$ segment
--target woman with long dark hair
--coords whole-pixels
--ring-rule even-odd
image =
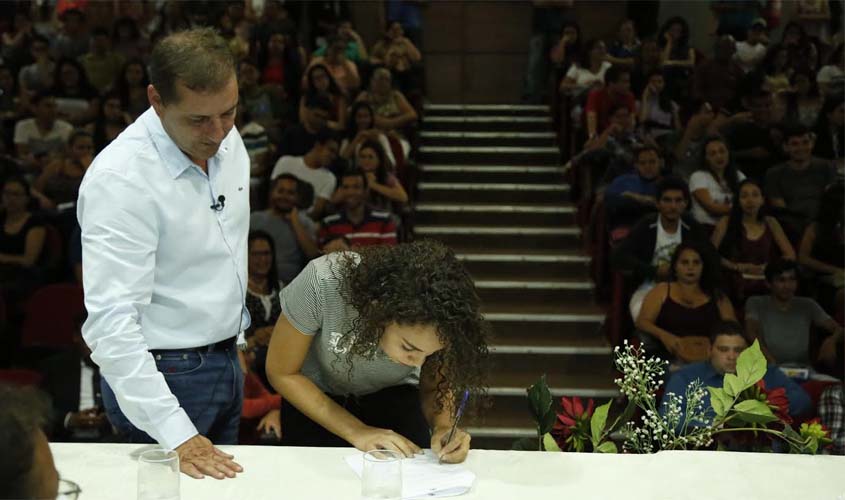
[[[652,353],[683,362],[701,361],[701,349],[688,349],[683,339],[687,337],[707,338],[713,326],[718,320],[737,320],[730,301],[720,290],[717,264],[711,261],[705,248],[690,242],[683,242],[675,249],[670,266],[671,281],[657,284],[646,296],[635,325],[641,333],[641,339],[646,350]]]
[[[300,122],[304,121],[305,107],[307,96],[312,95],[323,95],[329,99],[332,103],[333,109],[329,116],[327,126],[334,130],[342,130],[345,128],[347,119],[347,99],[345,94],[338,85],[328,67],[321,63],[317,63],[310,66],[307,71],[305,77],[305,94],[300,98],[299,105],[299,116]]]
[[[485,391],[488,355],[488,326],[480,311],[480,302],[471,276],[450,249],[434,241],[419,241],[395,246],[371,246],[355,252],[335,252],[313,260],[281,293],[282,313],[273,332],[267,360],[267,375],[283,399],[281,417],[285,427],[283,443],[294,446],[353,446],[362,451],[383,448],[411,455],[429,447],[446,462],[464,462],[470,447],[470,436],[460,428],[446,444],[457,405],[465,393],[482,395]]]
[[[639,122],[645,133],[650,137],[657,140],[681,129],[678,104],[672,101],[665,89],[665,79],[663,75],[663,70],[655,69],[648,75],[647,84],[642,94],[640,103]]]
[[[814,74],[806,70],[799,70],[790,75],[790,89],[783,93],[785,111],[784,122],[791,123],[799,123],[809,128],[813,127],[818,117],[822,102]]]
[[[355,165],[365,173],[370,196],[368,201],[371,206],[382,209],[392,211],[392,203],[400,204],[408,202],[408,195],[396,176],[388,170],[387,160],[384,149],[379,142],[369,140],[360,145],[356,154]]]
[[[689,25],[683,17],[676,16],[667,20],[661,28],[657,39],[661,52],[661,62],[666,80],[666,90],[672,99],[681,103],[686,103],[690,90],[690,80],[696,61],[695,51],[690,44],[690,30]]]
[[[245,299],[245,305],[250,314],[252,322],[249,328],[245,332],[248,347],[255,353],[255,370],[268,389],[272,387],[266,377],[264,366],[266,362],[267,351],[275,322],[281,312],[279,294],[280,286],[275,259],[276,259],[275,245],[271,236],[266,232],[259,230],[249,232],[248,239],[248,272],[247,293]]]
[[[54,83],[51,93],[55,98],[59,117],[77,126],[84,125],[95,120],[99,110],[99,99],[97,90],[90,84],[82,65],[74,59],[64,58],[58,61],[55,68]]]
[[[346,135],[340,145],[339,155],[346,160],[354,160],[361,145],[366,141],[377,141],[382,147],[386,156],[387,164],[391,170],[395,170],[398,165],[391,148],[389,140],[385,134],[375,127],[375,113],[371,105],[364,101],[358,101],[352,104],[346,129]],[[404,157],[399,159],[404,162]]]
[[[592,88],[604,85],[604,73],[613,65],[606,61],[606,47],[602,39],[594,39],[587,42],[581,53],[579,62],[570,67],[559,87],[560,91],[576,97],[583,96]]]
[[[305,55],[292,36],[279,31],[270,33],[266,40],[261,40],[259,44],[258,57],[259,69],[261,73],[260,82],[264,84],[272,84],[281,85],[284,89],[286,94],[293,102],[297,102],[300,95],[300,80],[304,67]]]
[[[704,141],[702,148],[702,162],[698,170],[691,175],[689,183],[692,200],[692,214],[696,221],[705,226],[711,233],[719,218],[730,213],[733,202],[733,197],[737,190],[739,183],[745,179],[745,175],[737,169],[732,159],[730,150],[725,139],[719,136],[712,136]]]
[[[573,64],[577,64],[582,52],[582,39],[580,26],[575,20],[569,20],[562,23],[561,33],[561,37],[551,50],[549,56],[555,68],[555,81],[560,82]]]
[[[145,63],[139,59],[131,59],[125,63],[117,79],[115,87],[115,91],[120,98],[122,110],[125,110],[133,121],[150,107],[147,95],[147,87],[150,82]]]
[[[767,292],[764,273],[766,264],[773,258],[778,256],[784,259],[794,260],[796,256],[795,251],[777,220],[765,213],[765,198],[761,184],[754,180],[745,179],[738,186],[737,203],[733,204],[730,214],[721,219],[714,230],[711,241],[720,254],[722,267],[730,275],[731,295],[737,305],[744,304],[746,298],[751,295],[763,294]]]

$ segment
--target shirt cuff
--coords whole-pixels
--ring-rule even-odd
[[[179,408],[177,412],[171,415],[159,423],[156,429],[158,436],[154,436],[162,447],[168,450],[174,450],[179,446],[191,438],[197,435],[198,431],[182,408]]]

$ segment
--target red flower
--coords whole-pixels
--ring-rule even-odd
[[[789,402],[787,397],[785,388],[780,387],[771,390],[767,390],[765,383],[761,378],[756,384],[759,389],[762,396],[764,396],[767,403],[781,422],[785,424],[791,424],[793,420],[789,414]]]
[[[590,438],[590,421],[594,408],[594,403],[593,399],[588,399],[586,409],[580,397],[561,397],[561,405],[563,411],[557,414],[557,419],[553,428],[552,433],[561,448],[567,450],[583,451]]]

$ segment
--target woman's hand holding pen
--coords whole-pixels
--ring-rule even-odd
[[[431,448],[435,455],[437,455],[443,463],[462,463],[466,458],[470,449],[471,436],[462,429],[456,428],[451,440],[447,443],[445,442],[449,436],[451,430],[451,426],[441,426],[434,429],[431,440]]]

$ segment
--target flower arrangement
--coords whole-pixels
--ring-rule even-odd
[[[682,395],[669,393],[661,409],[655,395],[661,387],[667,362],[656,357],[647,357],[643,349],[627,344],[614,349],[616,367],[623,375],[614,381],[628,402],[623,411],[608,425],[608,417],[612,401],[597,407],[591,398],[585,402],[577,397],[561,399],[562,412],[558,413],[552,407],[552,397],[544,376],[527,390],[531,412],[537,424],[537,446],[530,446],[525,442],[518,443],[516,448],[555,451],[597,452],[614,453],[618,451],[617,442],[621,442],[623,452],[650,453],[662,450],[679,450],[709,448],[727,436],[766,436],[774,441],[780,441],[793,453],[816,453],[831,442],[828,431],[816,419],[802,424],[796,431],[787,412],[788,402],[783,388],[768,390],[762,380],[767,368],[766,360],[756,341],[737,358],[736,374],[725,374],[722,387],[705,387],[698,381],[693,381]],[[638,409],[640,418],[631,420]]]

